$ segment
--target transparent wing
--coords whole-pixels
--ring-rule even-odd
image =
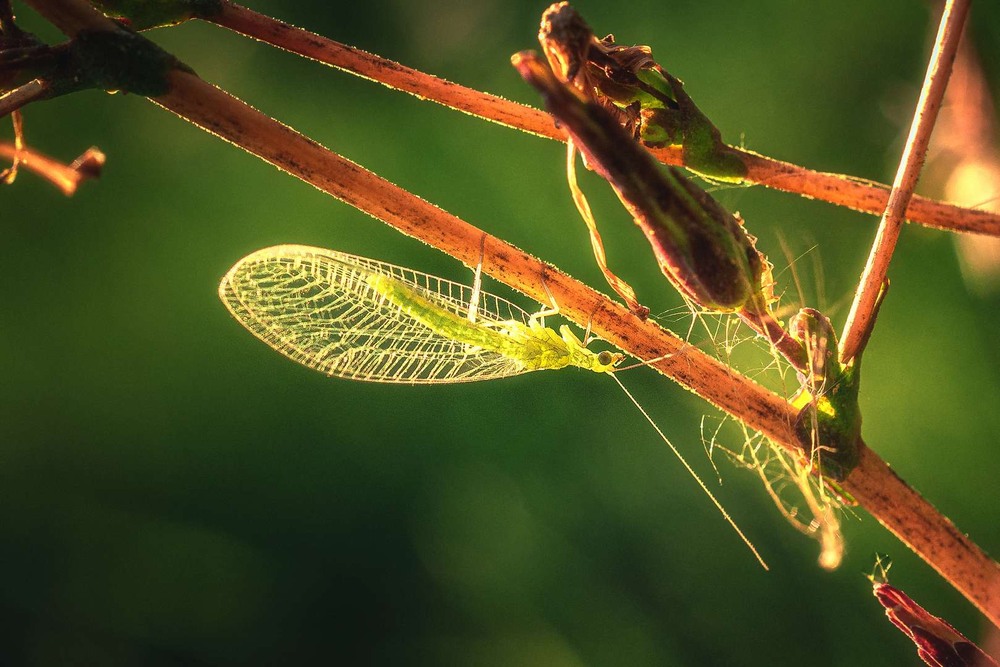
[[[285,245],[262,249],[241,259],[224,277],[219,288],[219,296],[235,318],[261,340],[289,358],[325,374],[359,380],[392,383],[452,383],[499,378],[526,372],[519,360],[443,337],[402,311],[371,288],[366,278],[373,273],[390,276],[404,283],[441,308],[466,318],[472,288],[398,266],[325,249],[296,245]],[[526,323],[529,313],[508,301],[484,292],[480,296],[476,319],[481,327],[511,320]]]

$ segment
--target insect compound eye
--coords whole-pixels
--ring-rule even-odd
[[[603,351],[597,354],[597,359],[600,364],[606,366],[613,365],[615,362],[615,355],[608,351]]]

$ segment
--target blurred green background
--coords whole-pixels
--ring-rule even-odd
[[[788,527],[753,476],[716,457],[724,485],[714,489],[773,568],[764,573],[611,381],[576,369],[487,383],[437,387],[380,386],[325,378],[270,351],[231,319],[216,297],[217,281],[237,259],[275,242],[312,244],[386,260],[462,281],[472,279],[466,268],[164,112],[141,97],[86,92],[28,108],[25,127],[30,145],[68,161],[93,143],[109,154],[104,177],[68,199],[28,172],[0,192],[0,500],[0,663],[21,665],[454,664],[499,665],[918,665],[909,642],[887,623],[864,578],[878,550],[895,559],[891,582],[973,638],[984,639],[987,627],[975,610],[864,512],[843,519],[848,548],[841,570],[830,574],[816,567],[816,544]],[[731,141],[809,167],[890,181],[921,78],[933,20],[929,6],[910,2],[581,2],[575,4],[599,34],[614,32],[620,43],[648,43]],[[495,126],[195,22],[150,34],[208,80],[402,186],[602,289],[584,230],[566,190],[561,145]],[[892,270],[893,288],[864,363],[865,438],[899,472],[987,551],[1000,553],[997,435],[1000,430],[1000,296],[973,296],[962,281],[952,239],[943,232],[907,226]],[[363,3],[255,1],[254,9],[460,83],[535,105],[540,101],[507,64],[511,53],[533,47],[543,2],[373,0]],[[875,228],[874,218],[756,187],[718,192],[725,205],[740,211],[780,271],[794,258],[806,302],[829,310],[839,328]],[[605,184],[588,174],[582,179],[604,232],[610,262],[657,314],[681,303],[650,262],[648,248]],[[642,368],[621,376],[706,480],[717,480],[700,440],[720,416],[702,401]],[[995,91],[1000,80],[1000,9],[982,2],[971,14],[976,40]],[[788,270],[778,276],[790,304],[800,299]],[[15,3],[27,28],[40,29],[38,17]]]

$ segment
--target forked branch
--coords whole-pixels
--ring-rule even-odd
[[[91,147],[68,165],[62,163],[30,148],[23,147],[19,150],[12,143],[0,142],[0,157],[15,161],[23,168],[29,169],[46,179],[68,196],[74,194],[80,183],[85,180],[99,177],[106,158],[104,154],[97,147]]]

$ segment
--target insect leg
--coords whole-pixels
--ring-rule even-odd
[[[547,285],[543,264],[542,279],[542,285],[549,300],[549,308],[544,307],[539,311],[533,314],[529,318],[529,326],[538,325],[544,326],[544,318],[548,316],[553,316],[559,313],[559,307]]]
[[[474,279],[469,304],[468,320],[472,323],[476,323],[477,313],[481,296],[482,272],[482,268],[486,236],[486,232],[483,232],[480,243],[480,250],[479,259],[474,274]]]

